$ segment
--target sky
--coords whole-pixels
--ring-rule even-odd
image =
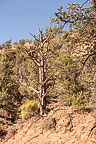
[[[54,13],[57,12],[57,8],[59,8],[61,4],[64,8],[64,10],[66,10],[67,4],[71,2],[71,0],[0,0],[0,44],[1,44],[10,39],[12,39],[12,42],[17,42],[21,39],[32,39],[31,35],[27,32],[31,32],[33,34],[37,35],[37,31],[39,27],[41,29],[44,31],[46,27],[48,27],[50,24],[50,18],[51,16],[54,17]],[[72,0],[72,2],[76,3],[80,3],[80,4],[85,1],[83,0]]]

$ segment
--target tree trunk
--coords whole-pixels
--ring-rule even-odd
[[[45,79],[44,65],[44,57],[42,44],[41,42],[40,49],[40,60],[39,73],[39,93],[40,107],[40,114],[42,115],[44,112],[45,108],[44,104],[45,100],[44,102],[44,96],[46,92],[45,85],[44,83],[43,85],[43,83]]]

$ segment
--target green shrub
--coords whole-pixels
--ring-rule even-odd
[[[23,120],[27,119],[28,118],[33,115],[34,115],[34,112],[35,114],[38,110],[38,102],[35,100],[28,100],[23,104],[22,104],[20,108],[21,112],[21,116]]]
[[[74,109],[81,110],[85,110],[90,109],[91,98],[89,97],[88,96],[87,92],[84,93],[82,91],[78,92],[78,93],[73,95],[72,98],[71,102],[72,100],[72,108]]]

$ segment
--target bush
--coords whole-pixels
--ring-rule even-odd
[[[73,109],[82,110],[87,110],[91,108],[90,105],[91,101],[92,103],[90,96],[89,98],[87,92],[83,93],[82,91],[78,92],[75,96],[75,93],[72,98],[72,107]]]
[[[28,100],[23,104],[22,104],[20,108],[21,112],[21,116],[23,120],[27,119],[31,116],[35,114],[33,113],[36,113],[38,110],[38,102],[35,100]]]

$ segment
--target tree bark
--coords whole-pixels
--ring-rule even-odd
[[[46,109],[44,105],[44,101],[45,103],[44,98],[43,96],[45,95],[46,91],[45,83],[43,86],[43,82],[45,81],[45,77],[44,66],[44,56],[43,49],[44,47],[42,45],[42,39],[40,39],[41,44],[40,45],[40,60],[39,73],[39,92],[40,106],[40,115],[42,115],[43,114],[45,109]]]

